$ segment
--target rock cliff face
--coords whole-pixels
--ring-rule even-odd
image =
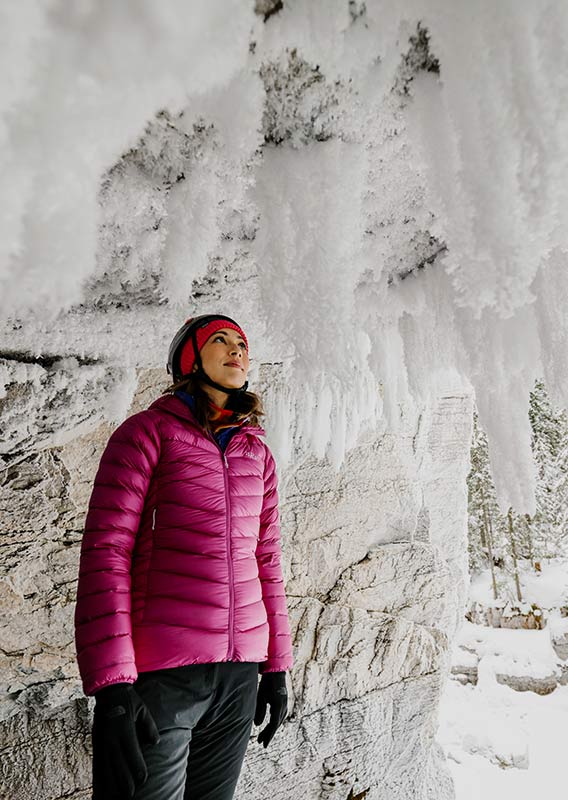
[[[72,625],[81,534],[95,470],[114,423],[147,406],[165,386],[164,353],[185,311],[232,313],[241,321],[257,352],[251,386],[267,400],[267,431],[279,468],[284,570],[296,661],[290,677],[290,717],[266,750],[251,740],[236,797],[250,800],[451,800],[454,791],[435,737],[438,698],[449,675],[449,648],[462,619],[467,587],[465,479],[469,462],[473,398],[462,387],[414,405],[375,380],[371,393],[391,411],[352,435],[342,414],[332,434],[347,455],[340,468],[313,453],[317,437],[304,421],[323,419],[311,408],[300,423],[293,404],[313,396],[287,367],[293,351],[306,342],[305,316],[294,312],[307,297],[326,310],[319,346],[354,318],[359,326],[376,319],[399,287],[417,277],[427,282],[445,245],[428,230],[435,217],[425,205],[423,184],[402,137],[409,84],[417,73],[439,71],[423,29],[413,24],[400,29],[408,41],[407,54],[393,56],[368,84],[378,81],[374,139],[358,126],[365,97],[357,97],[349,77],[334,79],[291,47],[258,70],[259,128],[254,137],[257,108],[246,114],[251,81],[242,81],[244,115],[225,130],[219,109],[239,91],[238,81],[215,97],[193,97],[198,111],[159,112],[101,182],[96,268],[86,280],[82,299],[47,325],[33,316],[3,321],[0,359],[2,439],[0,446],[0,799],[5,800],[77,800],[90,797],[90,730],[93,702],[82,695],[75,659]],[[333,270],[313,288],[308,265],[321,249],[321,236],[330,236],[325,258],[344,258],[348,286],[335,285]],[[306,204],[291,229],[280,228],[311,189],[302,169],[328,170],[330,202]],[[359,195],[366,198],[359,213],[369,268],[356,273],[349,231],[338,226],[344,209],[357,218]],[[403,384],[402,349],[377,340],[369,361]],[[289,262],[301,255],[301,270],[286,272],[265,267],[272,253],[288,248]],[[401,313],[400,330],[420,349],[420,323]],[[347,4],[356,33],[367,30],[363,2]],[[270,21],[283,3],[258,1],[257,14]],[[299,352],[300,368],[315,368],[318,347]],[[356,365],[352,337],[340,364]],[[350,160],[354,141],[367,160]],[[416,390],[421,362],[407,380]],[[355,395],[339,395],[347,412]],[[259,224],[257,200],[270,224]]]
[[[471,429],[471,400],[466,394],[441,398],[426,410],[401,409],[402,426],[397,433],[366,431],[337,473],[326,461],[306,456],[280,473],[283,562],[295,649],[295,666],[291,674],[289,718],[266,751],[251,740],[239,786],[239,798],[272,798],[362,798],[391,800],[408,797],[437,800],[454,796],[435,737],[437,702],[448,673],[448,652],[463,611],[467,578],[465,555],[466,529],[465,478]],[[72,620],[81,528],[94,473],[111,428],[105,425],[60,446],[31,453],[4,466],[0,491],[4,537],[2,555],[1,697],[2,782],[0,796],[9,800],[87,798],[90,775],[89,734],[93,701],[82,697],[74,658]],[[155,371],[141,373],[139,389],[129,414],[144,406],[160,389]],[[2,403],[5,420],[17,414],[20,395],[15,390]]]

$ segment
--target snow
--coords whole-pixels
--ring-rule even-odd
[[[534,602],[547,611],[548,621],[544,630],[493,628],[464,621],[453,642],[451,663],[461,674],[477,667],[478,684],[462,683],[454,676],[448,677],[442,694],[436,738],[444,750],[455,785],[456,800],[500,800],[513,797],[517,800],[533,800],[537,796],[559,796],[564,786],[564,744],[568,714],[568,686],[559,683],[547,694],[538,694],[535,690],[519,691],[497,681],[496,675],[524,678],[520,685],[547,678],[550,689],[568,667],[552,648],[552,637],[568,634],[568,619],[559,615],[559,606],[565,605],[568,591],[567,558],[542,561],[540,575],[520,567],[520,582],[525,603]],[[471,578],[468,601],[494,606],[488,570]]]
[[[490,694],[470,685],[462,686],[456,681],[449,680],[440,707],[440,727],[436,736],[446,755],[455,786],[456,800],[502,800],[509,797],[518,800],[532,800],[536,797],[560,797],[565,790],[565,740],[568,715],[568,686],[560,686],[549,695],[541,696],[529,691],[520,693],[507,686],[496,684]]]
[[[91,357],[126,370],[125,392],[108,403],[108,420],[117,420],[135,387],[132,369],[163,367],[170,338],[188,314],[193,283],[206,277],[214,260],[226,271],[243,264],[257,277],[258,291],[225,292],[223,302],[196,310],[234,314],[247,326],[258,358],[273,359],[262,333],[287,356],[284,396],[266,403],[285,412],[268,426],[282,468],[301,442],[339,467],[364,426],[397,428],[401,403],[425,404],[434,396],[472,390],[488,440],[499,505],[534,513],[535,471],[531,453],[527,398],[536,378],[543,378],[557,406],[568,406],[568,318],[564,311],[568,295],[568,104],[568,6],[559,0],[536,4],[523,0],[477,0],[473,13],[470,0],[408,0],[404,3],[288,0],[264,25],[252,2],[152,0],[42,4],[30,1],[0,10],[2,77],[0,87],[0,314],[0,350]],[[141,332],[140,317],[126,313],[109,316],[111,331],[79,305],[107,299],[96,292],[103,286],[153,287],[152,330]],[[428,32],[430,57],[438,59],[440,73],[401,66],[419,24]],[[270,63],[281,71],[280,92],[271,93],[280,144],[264,144],[269,100],[261,69]],[[288,67],[293,48],[298,69],[319,70],[319,80],[302,95]],[[12,364],[0,366],[0,390],[32,371]],[[125,157],[143,147],[146,161],[134,170]]]
[[[563,558],[542,560],[540,574],[529,568],[523,569],[524,561],[519,561],[519,580],[521,588],[521,593],[524,603],[529,605],[533,603],[542,609],[552,610],[568,604],[568,560]],[[470,600],[487,605],[494,605],[497,601],[493,600],[490,571],[485,571],[479,574],[471,576],[469,592]],[[508,594],[509,601],[517,603],[516,596],[512,591],[512,581],[508,579],[511,589]]]
[[[529,799],[553,789],[556,795],[563,785],[563,745],[568,714],[568,686],[559,686],[551,693],[543,696],[530,691],[517,691],[495,681],[495,673],[538,677],[551,674],[557,661],[551,648],[549,631],[492,629],[466,622],[458,637],[460,643],[481,655],[478,685],[462,684],[456,679],[447,679],[439,710],[439,726],[436,737],[444,750],[456,786],[456,800],[476,800],[480,797],[491,800],[513,797],[517,800]],[[457,660],[465,666],[462,652]]]
[[[548,628],[541,630],[512,629],[485,627],[470,622],[466,620],[453,642],[453,658],[457,663],[462,664],[461,648],[467,649],[470,654],[476,654],[480,660],[478,686],[488,692],[494,687],[494,674],[503,674],[519,676],[530,676],[540,678],[561,673],[559,666],[560,662],[552,647]]]
[[[251,11],[236,0],[202,0],[189,5],[181,0],[171,0],[158,6],[150,0],[95,3],[86,0],[76,3],[24,4],[25,11],[2,10],[3,41],[12,39],[12,29],[25,43],[20,52],[9,52],[8,57],[24,71],[19,92],[10,89],[11,69],[0,86],[0,109],[3,113],[0,206],[0,271],[1,307],[4,313],[17,314],[27,308],[47,317],[81,300],[84,280],[94,271],[99,213],[96,200],[102,178],[126,150],[135,145],[151,117],[164,106],[176,110],[187,104],[190,95],[203,93],[227,82],[244,63],[243,40],[250,35]],[[18,281],[12,279],[17,269]]]

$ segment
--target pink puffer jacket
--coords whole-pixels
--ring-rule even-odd
[[[139,672],[197,663],[231,661],[259,662],[259,672],[284,671],[293,665],[290,630],[281,565],[277,480],[274,457],[263,439],[263,428],[244,424],[231,437],[224,453],[214,439],[202,429],[185,401],[166,393],[153,402],[149,408],[126,419],[110,436],[96,475],[82,539],[75,620],[77,658],[86,696],[109,684],[135,681]]]

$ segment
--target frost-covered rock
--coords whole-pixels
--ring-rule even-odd
[[[480,669],[489,680],[491,676],[498,683],[506,685],[517,691],[531,691],[540,695],[548,694],[568,682],[568,668],[563,662],[549,630],[533,630],[524,628],[489,627],[466,621],[452,644],[451,673],[460,683],[478,685]]]
[[[466,610],[466,618],[471,622],[478,624],[487,625],[495,628],[526,629],[540,630],[547,626],[548,613],[534,604],[524,603],[512,603],[504,599],[494,601],[488,604],[483,604],[473,601]]]
[[[568,662],[568,617],[561,617],[558,614],[551,618],[548,627],[552,646],[558,658],[565,662]]]
[[[3,427],[0,509],[5,532],[0,563],[1,735],[6,748],[0,792],[15,800],[55,800],[88,795],[90,703],[80,695],[73,653],[72,614],[82,524],[97,461],[114,423],[147,404],[163,388],[165,360],[170,337],[189,314],[213,311],[237,315],[254,348],[250,382],[266,399],[268,436],[279,466],[285,578],[296,648],[289,719],[266,752],[251,742],[238,792],[240,797],[297,799],[450,800],[453,787],[435,736],[437,707],[454,637],[462,620],[467,581],[465,480],[471,431],[472,388],[489,438],[501,505],[531,511],[534,485],[527,406],[535,376],[543,376],[559,404],[568,398],[566,302],[566,89],[565,10],[560,4],[486,3],[473,18],[467,4],[417,0],[403,4],[322,0],[248,3],[130,0],[117,4],[56,2],[48,5],[11,4],[0,12],[5,41],[0,102],[0,311],[0,397]],[[476,42],[474,64],[465,57]]]
[[[445,447],[443,467],[436,458],[446,428],[436,424],[437,410],[421,413],[419,437],[366,434],[351,452],[339,473],[310,459],[281,472],[281,507],[285,570],[296,661],[291,674],[290,717],[267,753],[251,741],[238,796],[262,798],[269,773],[272,795],[283,798],[318,797],[339,798],[368,789],[367,797],[390,800],[409,791],[427,800],[439,780],[445,781],[449,798],[451,785],[435,742],[437,696],[447,667],[448,646],[455,629],[456,604],[465,583],[438,543],[456,536],[455,528],[428,530],[420,523],[420,539],[415,536],[419,519],[424,519],[425,487],[419,478],[422,459],[429,459],[428,479],[436,483],[441,505],[463,503],[462,488],[471,423],[471,399],[466,396],[439,403],[461,420],[461,435],[453,425],[453,451]],[[96,466],[110,430],[106,425],[6,470],[0,496],[13,510],[5,554],[3,592],[4,624],[0,631],[3,654],[2,739],[23,754],[9,763],[8,780],[18,780],[18,799],[43,797],[51,800],[88,786],[92,701],[81,696],[72,643],[72,618],[81,524]],[[68,765],[63,772],[51,767],[27,780],[23,765],[41,757],[48,746],[51,765],[62,759]],[[153,393],[144,374],[133,412]],[[419,417],[409,408],[403,414],[409,432]],[[45,745],[38,746],[36,729],[43,718]],[[455,469],[446,470],[451,456]]]

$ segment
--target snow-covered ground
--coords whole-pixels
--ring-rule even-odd
[[[440,707],[440,724],[438,739],[445,751],[456,788],[456,800],[510,800],[533,800],[538,797],[547,798],[560,797],[566,790],[566,742],[568,722],[568,686],[560,686],[548,695],[542,696],[530,691],[520,692],[495,682],[492,687],[467,685],[463,686],[456,680],[449,680]],[[540,632],[527,632],[536,635]]]
[[[564,558],[541,559],[541,572],[536,572],[530,566],[530,562],[519,559],[520,581],[522,596],[527,608],[533,603],[545,611],[557,609],[564,605],[568,605],[568,559]],[[471,577],[469,592],[470,601],[495,606],[496,602],[492,599],[491,590],[491,577],[489,569],[479,574]],[[512,579],[508,578],[507,586],[501,585],[504,581],[501,570],[496,570],[500,596],[522,608],[516,600],[514,592],[514,585]]]
[[[561,677],[565,664],[551,645],[551,630],[557,634],[567,626],[568,620],[554,611],[554,604],[566,605],[566,560],[556,560],[544,565],[541,575],[521,574],[521,586],[527,589],[527,598],[550,610],[549,625],[543,630],[489,628],[466,621],[456,639],[451,665],[464,667],[477,665],[478,685],[462,684],[455,676],[448,679],[440,707],[438,739],[446,754],[456,787],[456,800],[509,800],[532,800],[536,797],[559,797],[565,790],[565,759],[568,722],[568,685],[559,685],[548,694],[539,694],[534,691],[518,691],[497,681],[496,675],[532,677],[537,681],[551,676]],[[489,584],[484,574],[472,581],[470,599],[490,604]]]

